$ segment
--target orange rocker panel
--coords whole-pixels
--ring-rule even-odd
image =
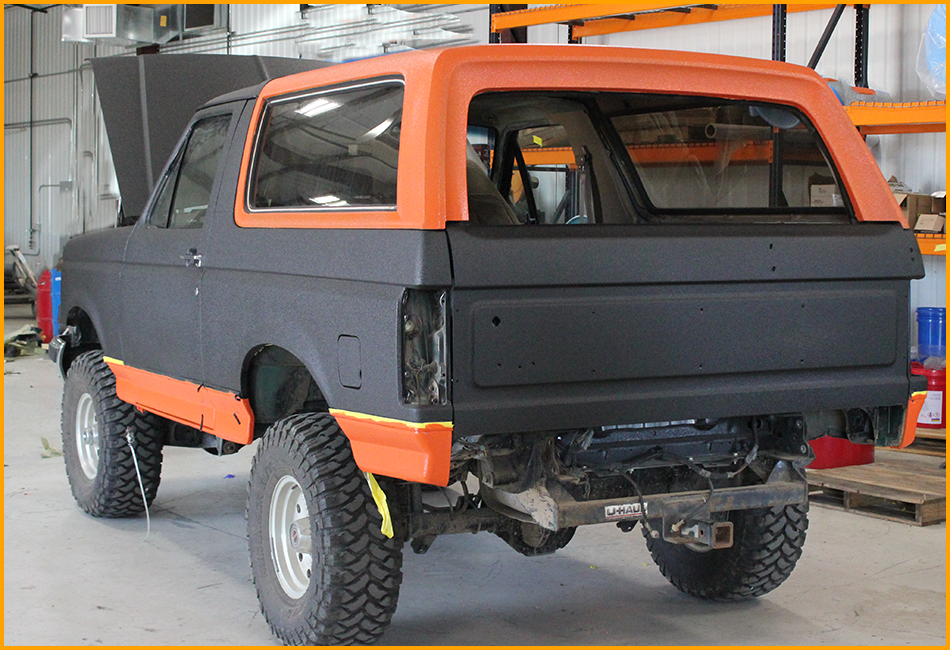
[[[361,470],[404,480],[446,486],[448,482],[453,426],[450,422],[415,423],[332,409],[332,414],[350,442],[356,463]],[[249,400],[231,392],[222,391],[128,366],[121,361],[106,357],[106,361],[116,378],[116,393],[120,399],[138,408],[239,444],[249,444],[253,441],[254,417]]]
[[[356,463],[361,470],[404,480],[444,486],[448,485],[453,427],[451,422],[415,423],[340,410],[330,409],[332,414],[350,442]],[[239,444],[249,444],[253,441],[254,419],[249,400],[234,393],[212,389],[193,383],[126,366],[122,361],[106,357],[106,362],[115,375],[117,397],[138,408]],[[915,440],[916,422],[927,393],[921,392],[913,395],[909,401],[899,448],[907,447]]]

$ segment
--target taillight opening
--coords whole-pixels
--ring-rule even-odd
[[[402,361],[402,397],[404,403],[414,405],[443,405],[447,403],[447,356],[446,343],[447,315],[446,306],[447,295],[445,290],[428,290],[408,289],[403,293],[401,313]]]

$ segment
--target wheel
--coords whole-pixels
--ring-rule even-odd
[[[261,441],[252,463],[247,504],[248,540],[252,572],[262,612],[271,629],[284,643],[296,645],[334,645],[367,644],[376,641],[387,627],[396,608],[401,577],[401,541],[385,537],[381,531],[382,520],[365,476],[354,462],[349,442],[332,417],[326,414],[303,414],[288,417],[271,426]]]
[[[646,529],[642,529],[652,556],[663,575],[676,587],[687,594],[708,600],[725,601],[743,600],[764,595],[779,586],[791,573],[801,555],[807,527],[807,504],[780,507],[735,511],[729,513],[729,520],[733,522],[733,546],[725,549],[697,550],[691,546],[676,544],[652,538]]]
[[[70,367],[65,384],[62,409],[62,430],[64,457],[67,475],[73,495],[81,508],[94,516],[114,518],[138,516],[156,495],[160,480],[163,438],[161,427],[162,420],[157,416],[143,413],[116,397],[114,375],[103,360],[101,351],[91,351],[78,356]],[[135,453],[145,493],[143,497],[127,435],[132,430]]]

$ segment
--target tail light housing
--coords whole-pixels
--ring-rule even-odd
[[[414,405],[443,405],[447,403],[447,347],[446,343],[447,317],[447,291],[440,289],[432,290],[408,289],[403,293],[400,316],[402,351],[402,395],[404,403]]]

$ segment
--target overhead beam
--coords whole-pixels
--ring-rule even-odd
[[[676,13],[669,11],[642,14],[638,14],[632,19],[611,18],[591,19],[574,28],[574,38],[581,38],[623,32],[706,23],[747,18],[772,16],[772,4],[755,5],[721,4],[712,9],[709,5],[701,6],[690,6],[690,13]],[[831,4],[787,4],[787,13],[794,13],[827,9],[832,9],[837,5]]]
[[[611,16],[624,15],[647,11],[672,10],[685,6],[680,4],[644,2],[646,3],[617,4],[553,5],[497,14],[491,17],[491,31],[495,32],[516,27],[532,26],[556,23],[567,23]]]
[[[945,101],[937,102],[909,103],[894,104],[890,103],[857,103],[844,107],[847,114],[863,134],[921,133],[926,132],[945,132],[947,123],[947,106]]]
[[[22,8],[30,11],[33,13],[39,13],[48,14],[48,9],[55,5],[51,5],[46,7],[37,7],[29,5],[23,4],[10,4],[9,6]]]

